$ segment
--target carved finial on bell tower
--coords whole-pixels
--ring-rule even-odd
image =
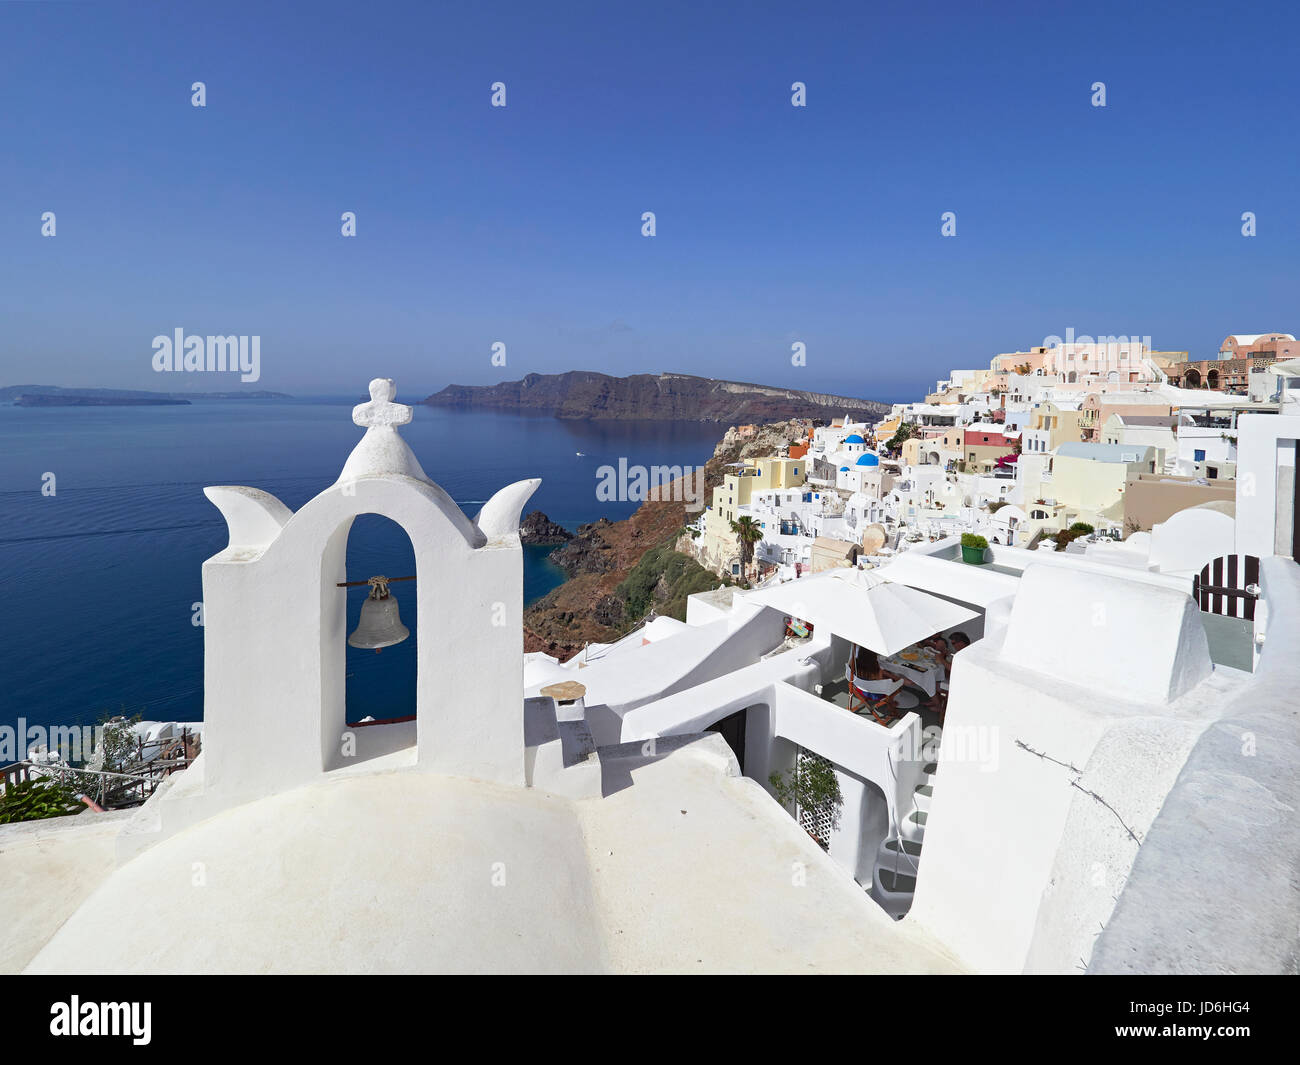
[[[393,379],[378,378],[371,381],[369,387],[370,401],[355,406],[352,413],[354,423],[367,429],[366,434],[348,458],[337,483],[342,483],[362,477],[395,474],[409,476],[428,482],[429,478],[410,449],[397,432],[397,427],[409,423],[413,416],[413,407],[394,402],[396,391]]]
[[[412,407],[393,402],[396,392],[395,385],[392,379],[377,378],[371,381],[369,386],[370,402],[360,404],[354,407],[352,415],[355,424],[367,428],[382,426],[390,427],[407,424],[412,420],[413,412]]]

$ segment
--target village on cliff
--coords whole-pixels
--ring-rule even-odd
[[[995,356],[987,369],[954,371],[920,402],[894,404],[888,416],[873,424],[841,418],[791,438],[769,455],[738,462],[695,521],[683,548],[715,573],[764,585],[842,566],[879,565],[903,551],[962,535],[982,537],[986,545],[1055,550],[1191,573],[1194,559],[1163,557],[1180,539],[1177,529],[1198,521],[1210,538],[1199,543],[1204,563],[1231,549],[1238,461],[1238,417],[1280,412],[1287,382],[1300,378],[1300,346],[1288,333],[1227,336],[1216,359],[1189,363],[1186,352],[1153,352],[1138,338],[1087,340]],[[733,426],[728,439],[755,438],[762,426]],[[1196,511],[1167,528],[1165,522],[1183,511]]]
[[[1300,580],[1300,344],[1290,334],[1229,335],[1216,358],[1197,362],[1125,337],[1050,343],[959,371],[875,424],[834,419],[735,462],[675,543],[721,579],[687,597],[683,618],[651,611],[624,636],[564,657],[524,648],[520,519],[537,479],[506,485],[470,520],[427,475],[399,432],[412,415],[382,378],[352,416],[365,433],[335,481],[297,511],[253,486],[206,488],[229,527],[229,545],[203,564],[205,694],[202,751],[134,808],[0,827],[1,902],[27,918],[0,941],[0,965],[29,972],[670,972],[1221,973],[1294,971],[1297,938]],[[347,721],[345,647],[378,649],[415,636],[415,714]],[[388,516],[411,536],[417,568],[408,585],[345,570],[350,522],[362,513]],[[369,580],[361,624],[349,637],[342,588]],[[725,444],[770,440],[762,426],[736,426]],[[397,600],[419,612],[414,635],[397,619]]]

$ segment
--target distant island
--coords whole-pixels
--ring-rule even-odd
[[[96,388],[71,388],[43,385],[0,386],[0,403],[12,403],[17,406],[41,407],[64,406],[125,406],[188,405],[194,400],[233,399],[287,399],[292,397],[283,393],[267,391],[241,391],[178,393]]]
[[[29,394],[24,393],[15,397],[13,401],[14,406],[31,407],[104,406],[137,406],[190,405],[191,401],[187,399],[140,397],[97,396],[89,395]]]
[[[428,406],[540,413],[567,419],[676,420],[747,424],[799,418],[827,419],[846,415],[871,420],[888,412],[890,405],[872,400],[671,373],[645,374],[617,377],[591,371],[575,371],[559,374],[529,374],[520,380],[485,386],[451,385],[422,401]]]

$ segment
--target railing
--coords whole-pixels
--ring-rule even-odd
[[[32,763],[23,761],[0,768],[0,790],[23,782],[29,778]]]
[[[77,777],[97,777],[97,787],[92,784],[90,791],[84,792],[88,797],[95,798],[102,808],[110,801],[114,807],[125,807],[143,803],[172,772],[186,768],[189,762],[181,760],[169,760],[164,762],[160,759],[151,762],[143,772],[125,773],[75,768],[57,763],[17,763],[3,769],[5,786],[25,780],[37,780],[47,774],[70,774],[75,785]],[[131,783],[116,790],[110,799],[109,794],[112,780],[125,780]]]
[[[81,778],[96,778],[91,784],[94,796],[101,807],[110,803],[116,807],[132,806],[145,801],[169,775],[190,766],[202,748],[199,735],[184,728],[181,735],[148,741],[138,738],[136,746],[137,762],[126,767],[125,772],[78,768],[60,763],[36,763],[26,760],[0,768],[0,782],[4,788],[29,780],[39,779],[48,774],[70,774],[74,784]],[[155,747],[159,748],[158,756],[145,762],[144,752]],[[129,781],[126,785],[113,786],[112,781]]]
[[[414,721],[417,719],[416,715],[407,715],[393,718],[364,720],[353,723],[347,723],[346,727],[350,729],[355,728],[403,723]]]

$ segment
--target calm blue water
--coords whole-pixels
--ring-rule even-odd
[[[348,402],[210,401],[175,407],[0,409],[0,723],[78,724],[95,722],[104,711],[140,713],[146,718],[194,720],[202,718],[202,636],[191,607],[201,599],[201,563],[226,545],[225,522],[201,492],[205,485],[237,484],[266,489],[295,510],[333,482],[362,431],[351,422]],[[428,473],[472,516],[497,489],[523,477],[540,476],[544,482],[529,504],[570,528],[604,516],[616,521],[635,511],[636,503],[601,503],[595,496],[595,467],[625,455],[631,465],[703,464],[723,430],[708,424],[574,423],[539,417],[450,412],[419,407],[403,434]],[[380,653],[348,649],[348,720],[414,713],[414,638]],[[348,578],[414,573],[411,543],[396,525],[374,515],[355,522],[348,546]],[[525,600],[532,601],[564,580],[545,548],[525,548]],[[416,631],[414,601],[409,583],[395,585],[404,624]],[[354,626],[366,589],[349,589],[349,632]],[[55,473],[56,495],[41,495],[42,476]]]

